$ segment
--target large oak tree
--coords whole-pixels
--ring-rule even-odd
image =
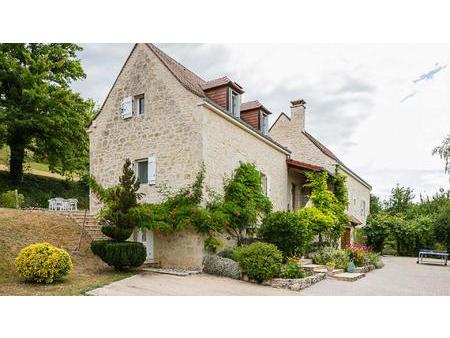
[[[46,44],[36,43],[15,43],[13,44],[0,44],[0,147],[6,144],[10,147],[10,176],[16,182],[20,182],[23,176],[23,167],[26,151],[32,153],[35,158],[47,160],[51,171],[63,174],[82,172],[87,168],[88,158],[88,138],[86,130],[93,116],[93,101],[85,100],[77,93],[72,90],[70,86],[73,81],[86,77],[76,53],[82,49],[77,44],[55,43]]]

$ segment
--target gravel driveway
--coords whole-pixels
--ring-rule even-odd
[[[385,268],[368,273],[366,277],[354,282],[349,282],[327,279],[299,292],[295,292],[283,289],[278,289],[237,280],[202,274],[184,277],[151,273],[143,273],[88,292],[91,295],[140,295],[159,296],[164,295],[185,296],[196,296],[200,295],[209,296],[215,295],[220,296],[235,296],[239,295],[254,296],[276,296],[325,295],[329,296],[340,295],[346,296],[357,295],[450,295],[450,266],[445,266],[421,264],[416,264],[416,259],[409,257],[384,257]]]
[[[206,274],[201,274],[186,276],[178,276],[154,273],[142,273],[113,283],[107,286],[87,292],[90,295],[97,295],[116,296],[114,295],[141,296],[238,296],[242,295],[249,296],[296,296],[301,295],[296,292],[283,289],[278,289],[224,277],[219,277]]]
[[[450,266],[435,265],[427,264],[416,264],[416,258],[412,257],[383,257],[384,268],[367,273],[366,277],[354,282],[347,282],[327,279],[316,284],[302,291],[301,295],[348,296],[371,296],[373,295],[386,296],[392,295],[397,296],[409,295],[407,296],[424,295],[422,296],[445,295],[450,296]]]

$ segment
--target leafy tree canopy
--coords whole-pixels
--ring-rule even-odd
[[[85,100],[77,93],[73,92],[70,87],[71,82],[86,77],[76,53],[82,49],[77,44],[56,43],[45,44],[35,43],[14,43],[12,44],[0,44],[0,146],[7,144],[11,150],[10,163],[10,174],[12,179],[17,182],[21,181],[23,174],[23,164],[26,151],[31,151],[37,159],[45,159],[49,164],[50,170],[63,174],[74,173],[81,173],[86,170],[88,161],[88,138],[86,130],[93,116],[93,101]]]
[[[450,176],[450,134],[444,138],[444,139],[441,145],[433,149],[432,154],[434,155],[438,155],[443,161],[444,159],[445,166],[445,170]]]

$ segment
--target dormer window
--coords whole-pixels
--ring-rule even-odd
[[[268,132],[268,117],[261,109],[259,119],[261,133],[262,132],[265,136]]]
[[[231,114],[232,115],[238,118],[240,117],[240,94],[230,88],[229,101],[229,110]]]

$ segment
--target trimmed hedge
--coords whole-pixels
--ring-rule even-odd
[[[239,247],[234,250],[232,258],[240,264],[243,273],[247,274],[249,278],[253,279],[259,282],[269,280],[280,275],[283,257],[281,251],[273,244],[261,242],[257,242],[246,246]]]
[[[106,236],[118,241],[123,241],[127,240],[131,236],[133,232],[133,228],[121,228],[116,226],[108,225],[103,225],[101,228],[101,232]]]
[[[69,273],[73,266],[70,256],[65,250],[56,247],[48,243],[36,243],[28,246],[22,249],[16,259],[16,267],[19,274],[25,281],[49,284],[61,280]]]
[[[104,240],[91,241],[91,249],[94,254],[98,256],[109,265],[120,271],[141,266],[146,261],[146,248],[141,242]]]

